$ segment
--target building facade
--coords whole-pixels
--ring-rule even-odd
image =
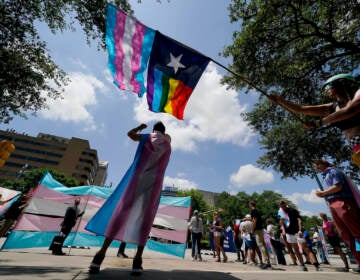
[[[106,181],[108,172],[108,165],[109,165],[108,161],[99,161],[98,168],[93,185],[100,186],[105,186]]]
[[[40,133],[35,138],[26,134],[21,134],[17,133],[13,130],[4,131],[0,129],[0,141],[6,139],[12,140],[15,146],[15,150],[6,161],[4,166],[0,167],[0,180],[5,179],[15,179],[20,177],[25,171],[37,168],[46,168],[55,170],[63,173],[70,177],[79,181],[81,185],[94,185],[95,181],[105,183],[107,172],[107,165],[101,167],[101,172],[103,175],[98,175],[98,181],[94,180],[99,170],[99,163],[97,151],[90,147],[88,140],[73,137],[70,139],[48,134]]]

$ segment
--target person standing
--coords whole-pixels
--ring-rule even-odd
[[[188,226],[191,232],[192,248],[192,258],[193,262],[196,258],[200,261],[202,261],[201,252],[201,240],[204,234],[203,223],[202,219],[199,215],[199,214],[198,210],[194,210],[193,215],[190,220],[188,224]]]
[[[247,264],[248,262],[248,251],[250,251],[250,260],[249,264],[253,265],[256,264],[255,256],[255,252],[258,246],[257,246],[255,234],[254,236],[253,231],[253,224],[252,219],[250,214],[246,214],[242,221],[240,225],[241,233],[242,231],[242,236],[245,242],[245,247],[244,262],[242,263]]]
[[[221,252],[223,256],[223,261],[224,263],[227,262],[227,258],[228,259],[223,246],[223,240],[220,240],[223,238],[224,234],[224,229],[222,224],[222,220],[219,216],[217,212],[214,212],[213,217],[213,224],[210,226],[213,230],[214,236],[215,250],[217,255],[217,259],[216,262],[221,262],[221,254],[220,256]]]
[[[305,229],[306,228],[301,228],[300,232],[298,234],[298,242],[299,246],[301,246],[303,253],[305,256],[306,260],[306,264],[313,264],[317,271],[321,271],[320,266],[319,268],[319,263],[313,250],[313,244],[311,240],[310,235]]]
[[[335,253],[339,255],[343,262],[345,266],[342,270],[342,271],[347,272],[349,271],[349,264],[348,262],[345,254],[341,248],[339,239],[335,232],[335,228],[333,224],[330,220],[328,220],[327,214],[321,211],[320,216],[323,221],[322,227],[326,236],[327,236],[328,241],[333,248]]]
[[[360,252],[356,250],[355,244],[356,240],[360,241],[360,209],[352,192],[347,178],[343,171],[334,167],[327,161],[323,159],[318,159],[314,161],[313,166],[316,171],[322,173],[323,179],[323,186],[324,190],[320,190],[316,191],[316,195],[323,198],[327,201],[333,220],[340,235],[350,248],[351,252],[357,263],[358,267],[350,270],[351,272],[360,273]]]
[[[267,250],[264,238],[264,228],[263,221],[261,215],[261,213],[256,209],[256,205],[255,201],[251,201],[249,204],[250,212],[252,220],[253,226],[253,234],[254,234],[256,238],[256,242],[258,246],[257,249],[256,248],[261,264],[261,268],[264,269],[271,268],[271,266],[269,254]],[[266,259],[266,263],[265,265],[262,261],[262,255],[264,255]],[[262,253],[260,252],[260,248],[258,247],[261,247],[262,251]]]
[[[327,260],[326,256],[320,236],[317,228],[312,228],[309,230],[313,232],[312,237],[312,241],[313,245],[317,250],[319,253],[321,260],[322,264],[329,264],[328,260]]]
[[[128,132],[128,137],[135,142],[139,142],[133,163],[128,170],[112,194],[89,222],[86,227],[87,230],[106,237],[101,248],[94,257],[89,268],[89,273],[99,273],[101,264],[105,257],[106,252],[113,239],[137,245],[137,250],[133,260],[132,271],[132,275],[138,275],[142,273],[142,255],[159,205],[161,190],[166,169],[170,158],[171,150],[171,140],[169,135],[165,134],[165,125],[161,122],[157,122],[153,127],[153,132],[149,134],[143,134],[138,132],[148,127],[146,124],[142,124]]]
[[[237,262],[241,262],[245,261],[245,258],[243,250],[242,251],[243,240],[240,228],[241,220],[242,219],[235,219],[233,223],[233,235],[234,243],[236,248],[237,256]]]
[[[266,219],[266,221],[267,226],[266,229],[267,232],[270,236],[270,241],[276,255],[278,264],[285,265],[286,265],[286,261],[282,250],[282,245],[280,241],[281,230],[280,230],[278,226],[275,226],[272,222],[271,218]]]
[[[50,244],[49,250],[52,250],[52,254],[55,255],[64,255],[66,254],[62,251],[62,247],[65,240],[75,225],[77,220],[84,212],[80,213],[80,211],[78,207],[80,203],[80,198],[76,198],[74,201],[74,205],[67,208],[63,221],[61,224],[61,229],[59,235],[55,236],[52,241],[51,246]]]
[[[3,216],[4,220],[0,228],[0,237],[3,237],[8,232],[11,227],[21,214],[26,207],[28,206],[26,194],[20,194],[18,198],[12,203],[6,211]]]
[[[294,251],[297,258],[300,264],[300,271],[308,271],[304,263],[303,258],[299,250],[298,241],[298,233],[302,234],[300,230],[301,228],[301,218],[298,210],[294,208],[288,206],[284,200],[281,200],[279,204],[280,209],[279,212],[283,212],[287,216],[288,220],[285,219],[282,214],[279,213],[280,219],[280,225],[284,227],[286,235],[286,239],[289,244]]]

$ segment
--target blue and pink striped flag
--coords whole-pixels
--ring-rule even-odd
[[[132,17],[127,15],[109,3],[108,5],[106,31],[106,42],[109,54],[109,67],[114,79],[115,84],[122,90],[126,90],[137,93],[140,98],[146,92],[147,101],[150,110],[154,112],[162,112],[169,113],[182,121],[185,107],[191,95],[203,72],[211,59],[196,51],[144,25]],[[145,88],[144,81],[144,74],[147,73],[147,83]]]
[[[108,50],[109,58],[108,65],[114,80],[114,83],[122,90],[127,90],[135,93],[142,97],[146,90],[144,83],[144,73],[146,69],[153,43],[155,34],[154,30],[144,25],[132,17],[126,14],[109,3],[107,9],[106,32],[106,45]]]

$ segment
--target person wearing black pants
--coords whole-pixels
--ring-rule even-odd
[[[121,242],[121,243],[118,250],[117,255],[117,257],[124,258],[128,258],[128,255],[125,254],[126,242]]]
[[[278,264],[285,265],[286,265],[286,261],[282,250],[282,245],[280,241],[280,236],[281,234],[279,228],[273,225],[271,219],[269,218],[265,220],[267,225],[266,230],[267,232],[270,236],[270,241],[272,246],[274,250],[275,256],[276,254]]]
[[[52,250],[52,254],[55,255],[66,255],[64,254],[66,253],[62,252],[62,247],[65,240],[75,225],[78,217],[80,217],[84,212],[80,213],[78,206],[80,203],[80,198],[76,198],[74,202],[74,206],[72,206],[67,208],[63,222],[61,224],[61,229],[59,235],[55,236],[52,241],[51,246],[50,244],[49,250]]]

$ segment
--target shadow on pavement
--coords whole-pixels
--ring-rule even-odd
[[[25,275],[29,276],[34,275],[44,275],[52,273],[73,273],[75,268],[73,267],[44,267],[22,266],[7,266],[5,265],[0,267],[0,276],[8,276],[6,275],[12,276],[19,275],[19,277],[23,277],[20,279],[26,279]],[[80,270],[77,267],[76,270]]]
[[[176,280],[189,280],[193,279],[202,280],[239,280],[239,278],[234,277],[227,273],[215,272],[197,271],[187,270],[189,271],[179,270],[168,271],[150,270],[145,270],[141,275],[137,276],[132,276],[130,270],[125,270],[113,269],[109,268],[107,269],[101,270],[99,274],[87,274],[87,278],[83,278],[86,274],[82,274],[81,279],[86,279],[90,280],[101,279],[113,280],[124,279],[144,279],[169,280],[167,279]]]

